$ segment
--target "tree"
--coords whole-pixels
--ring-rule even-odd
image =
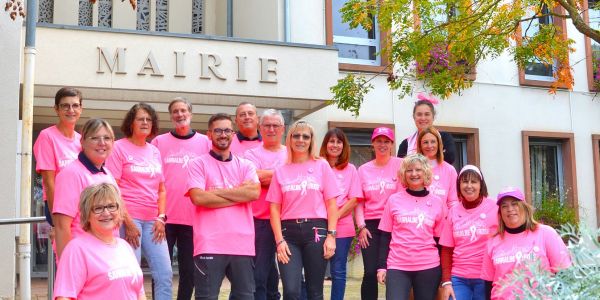
[[[573,42],[557,23],[570,18],[579,32],[600,43],[600,31],[593,28],[583,19],[587,0],[376,0],[349,0],[340,11],[344,22],[348,22],[353,29],[360,26],[368,30],[374,26],[372,16],[376,17],[380,30],[390,32],[386,47],[379,53],[387,57],[389,64],[386,69],[389,87],[400,92],[400,98],[412,92],[415,82],[421,82],[432,94],[445,98],[471,87],[473,83],[470,75],[481,60],[495,58],[505,52],[509,53],[520,69],[531,63],[538,63],[551,68],[555,80],[549,92],[555,92],[557,88],[571,89],[573,85],[573,73],[568,61],[569,53],[574,52]],[[348,110],[357,116],[365,95],[373,87],[363,75],[349,74],[330,89],[334,95],[332,102],[342,109]]]

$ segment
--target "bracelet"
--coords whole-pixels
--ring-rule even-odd
[[[359,226],[358,227],[359,232],[360,231],[365,228],[366,228],[366,224],[364,224]]]
[[[450,285],[451,287],[452,283],[451,281],[445,281],[447,282],[444,282],[440,285],[443,287],[449,285]]]
[[[277,247],[286,241],[284,240],[286,239],[283,239],[281,240],[276,243],[276,247]]]
[[[158,221],[164,225],[165,223],[165,221],[161,218],[160,217],[156,217],[155,220]]]

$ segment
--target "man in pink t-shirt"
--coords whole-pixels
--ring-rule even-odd
[[[255,106],[248,102],[243,102],[238,105],[236,112],[235,121],[238,131],[232,138],[230,150],[234,155],[242,156],[248,150],[262,145],[262,137],[258,129],[258,117]]]
[[[187,173],[191,162],[197,160],[199,156],[208,153],[211,146],[210,142],[206,136],[191,129],[192,105],[185,98],[177,97],[169,104],[168,110],[175,129],[170,132],[158,136],[150,142],[159,149],[161,154],[167,201],[166,202],[166,236],[171,260],[173,260],[173,249],[176,243],[178,252],[177,257],[179,268],[178,300],[191,299],[194,285],[193,276],[194,271],[193,262],[193,234],[192,219],[195,208],[189,199],[184,195],[187,184]]]
[[[212,143],[212,148],[209,153],[201,156],[196,160],[190,163],[187,188],[187,193],[196,207],[193,220],[194,244],[194,259],[195,269],[194,278],[196,299],[217,299],[224,275],[231,281],[231,299],[253,299],[254,289],[253,258],[255,254],[253,221],[251,201],[256,200],[260,194],[260,185],[255,168],[251,162],[233,155],[230,151],[231,140],[234,133],[231,118],[226,114],[219,113],[212,116],[208,123],[208,136]]]
[[[257,201],[252,202],[252,206],[254,218],[255,240],[256,255],[254,259],[255,267],[254,271],[255,287],[254,300],[279,299],[278,284],[278,275],[275,263],[275,252],[276,250],[274,236],[270,223],[270,213],[269,204],[266,200],[266,196],[270,185],[274,170],[285,164],[287,157],[287,148],[280,143],[285,130],[284,120],[282,115],[279,111],[272,109],[264,111],[260,119],[260,133],[263,138],[263,145],[249,150],[245,152],[244,157],[254,163],[261,185],[261,194]]]

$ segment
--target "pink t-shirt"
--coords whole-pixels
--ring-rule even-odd
[[[239,155],[237,156],[243,157],[244,153],[249,150],[263,145],[262,140],[255,140],[251,141],[245,140],[241,142],[238,140],[237,134],[232,137],[232,141],[230,147],[230,151],[235,155]]]
[[[484,198],[481,204],[475,208],[466,210],[463,205],[459,203],[450,209],[445,220],[439,243],[444,246],[454,248],[453,254],[452,275],[467,278],[476,279],[480,278],[481,272],[481,266],[487,242],[491,235],[497,232],[498,222],[498,217],[497,215],[498,207],[493,199],[488,198]]]
[[[512,274],[513,269],[521,267],[525,267],[526,264],[539,259],[542,267],[547,270],[555,272],[560,269],[568,267],[571,263],[569,252],[561,238],[554,229],[546,225],[538,224],[537,230],[533,231],[526,231],[516,234],[505,233],[503,238],[497,235],[488,240],[486,250],[484,254],[482,269],[481,278],[488,281],[493,281],[492,295],[492,299],[514,299],[515,295],[514,286],[506,287],[501,293],[500,286],[507,286],[500,281],[507,280],[508,275]]]
[[[387,202],[378,229],[391,233],[390,249],[387,260],[387,268],[405,271],[418,271],[433,268],[440,265],[440,260],[434,237],[439,237],[443,226],[442,222],[445,217],[445,207],[441,199],[430,193],[424,197],[414,197],[403,189],[390,196]]]
[[[67,138],[59,131],[56,124],[41,131],[33,147],[33,150],[36,161],[36,171],[55,171],[55,176],[65,167],[73,161],[77,159],[78,153],[81,151],[80,134],[75,132],[73,138]],[[46,187],[43,187],[43,197],[44,201],[47,199],[46,194]]]
[[[167,223],[171,224],[192,225],[192,218],[195,208],[189,198],[185,196],[187,181],[188,169],[190,162],[194,161],[201,155],[206,154],[210,150],[211,144],[210,140],[204,135],[196,132],[191,138],[186,139],[178,138],[169,133],[165,133],[156,137],[151,143],[159,149],[162,159],[162,166],[165,180],[166,196],[166,207]]]
[[[444,203],[446,203],[448,208],[452,207],[459,203],[456,187],[457,173],[454,167],[448,163],[444,161],[440,164],[435,161],[430,161],[432,167],[432,171],[433,175],[431,184],[428,188],[428,190],[442,199]]]
[[[253,163],[257,170],[275,170],[286,163],[287,155],[287,147],[281,147],[277,152],[270,151],[262,147],[256,147],[245,152],[244,157]],[[254,217],[258,219],[270,219],[270,211],[269,204],[266,200],[266,196],[269,189],[261,186],[261,192],[258,200],[252,202],[252,208]]]
[[[359,167],[358,172],[361,183],[364,196],[364,219],[370,220],[375,219],[380,219],[385,205],[390,195],[396,192],[401,185],[400,181],[397,175],[402,163],[402,158],[391,157],[387,164],[382,167],[376,166],[374,160],[366,163]]]
[[[54,289],[54,300],[58,297],[65,297],[83,300],[88,299],[96,299],[100,300],[111,299],[126,299],[137,300],[139,295],[144,292],[142,271],[131,247],[126,241],[118,238],[115,245],[107,245],[89,233],[84,234],[72,240],[65,248],[59,263]]]
[[[100,172],[93,174],[78,160],[76,160],[61,171],[56,177],[55,184],[55,194],[53,211],[51,212],[65,215],[73,218],[71,225],[71,232],[72,238],[79,236],[84,232],[80,225],[79,205],[81,192],[86,188],[94,184],[105,183],[109,183],[117,185],[113,177],[107,168],[103,168],[106,173]],[[115,231],[115,235],[118,236],[118,231]]]
[[[340,170],[333,168],[332,169],[334,173],[338,187],[342,193],[336,200],[338,209],[342,207],[350,198],[363,198],[362,191],[356,167],[352,164],[349,163],[344,169]],[[343,238],[346,237],[355,237],[355,229],[352,215],[351,213],[344,217],[339,219],[336,228],[337,232],[337,237]]]
[[[334,174],[329,165],[324,159],[310,159],[303,163],[296,163],[286,164],[275,170],[268,193],[266,198],[268,202],[277,203],[281,204],[281,220],[285,220],[301,218],[318,218],[327,219],[327,214],[326,201],[330,199],[338,197],[341,193],[337,185]]]
[[[127,208],[128,212],[132,218],[146,221],[155,219],[158,214],[158,194],[160,183],[164,181],[161,162],[161,156],[159,150],[154,146],[148,143],[143,146],[138,146],[130,142],[126,137],[115,142],[113,147],[113,151],[107,160],[106,165],[110,170],[119,184],[123,199]]]
[[[193,228],[194,256],[202,254],[222,254],[255,256],[254,235],[254,225],[251,202],[245,202],[232,206],[221,208],[206,208],[198,205],[194,211]],[[190,163],[187,188],[188,194],[190,189],[197,188],[207,191],[222,189],[229,189],[240,186],[245,181],[259,182],[254,166],[250,161],[232,155],[232,160],[227,162],[220,161],[214,158],[209,154],[204,154],[194,161]]]

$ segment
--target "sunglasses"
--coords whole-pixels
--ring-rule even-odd
[[[300,140],[301,139],[307,141],[309,141],[311,139],[311,135],[307,134],[303,134],[295,133],[296,134],[292,134],[292,138],[296,140]]]

